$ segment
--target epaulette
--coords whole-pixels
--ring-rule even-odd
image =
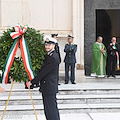
[[[78,44],[74,44],[72,45],[76,45]]]
[[[50,53],[50,56],[54,55],[52,54],[54,53]]]
[[[66,45],[70,45],[68,42]],[[73,43],[72,45],[77,45]]]

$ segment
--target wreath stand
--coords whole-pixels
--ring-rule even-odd
[[[7,101],[6,106],[5,106],[3,114],[1,120],[3,120],[6,110],[8,104],[11,94],[13,88],[14,82],[13,80],[11,87],[9,95]],[[37,120],[38,120],[36,112],[33,101],[32,96],[30,89],[30,87],[28,87],[30,96],[31,98],[31,100],[33,107],[36,119]]]

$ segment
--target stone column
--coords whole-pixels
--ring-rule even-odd
[[[80,82],[84,77],[85,79],[84,72],[84,0],[73,0],[73,29],[74,43],[76,43],[78,46],[76,56],[77,60],[76,69],[76,78],[77,82]]]

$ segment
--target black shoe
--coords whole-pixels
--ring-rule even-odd
[[[58,85],[61,85],[59,82]]]
[[[114,76],[113,74],[112,77],[116,78],[115,74]]]
[[[106,77],[109,78],[111,76],[109,75]]]
[[[65,82],[65,84],[68,84],[68,82]]]
[[[74,82],[72,82],[72,84],[77,84]]]

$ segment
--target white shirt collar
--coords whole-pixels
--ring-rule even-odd
[[[75,43],[67,43],[73,45]]]
[[[102,45],[102,43],[96,42],[96,44],[101,45]]]
[[[54,51],[56,49],[52,49],[54,50],[48,52],[47,54],[50,55],[50,53]]]

